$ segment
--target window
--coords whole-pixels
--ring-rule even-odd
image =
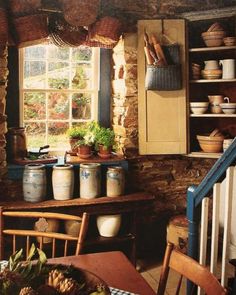
[[[27,144],[28,148],[39,147],[49,143],[51,150],[65,150],[69,148],[68,140],[66,132],[69,127],[93,120],[97,120],[98,113],[99,57],[99,49],[82,46],[75,48],[61,48],[51,44],[42,44],[25,48],[19,50],[20,84],[20,124],[25,127],[27,138]]]

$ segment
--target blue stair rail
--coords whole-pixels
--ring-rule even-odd
[[[200,219],[201,205],[202,200],[211,192],[214,185],[226,172],[227,168],[233,164],[235,164],[236,158],[236,137],[230,146],[226,150],[223,154],[217,161],[202,181],[197,187],[193,185],[188,188],[187,193],[187,218],[189,223],[188,232],[188,255],[193,258],[197,260],[198,258],[198,238],[199,236],[198,231]],[[187,293],[191,295],[192,284],[188,283]]]

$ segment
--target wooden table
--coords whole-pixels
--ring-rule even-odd
[[[153,290],[144,279],[136,270],[123,253],[118,251],[109,252],[95,253],[76,256],[72,256],[49,259],[48,262],[51,263],[72,264],[77,267],[83,268],[92,272],[97,275],[106,282],[109,286],[120,289],[135,293],[141,295],[154,295],[156,294]]]

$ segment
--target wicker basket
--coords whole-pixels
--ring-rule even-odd
[[[2,8],[0,8],[0,44],[6,44],[8,40],[8,23],[6,10]]]
[[[119,19],[113,17],[107,16],[105,16],[93,24],[89,27],[89,37],[91,41],[95,41],[99,42],[103,44],[110,45],[117,43],[121,34],[122,28],[122,24]]]
[[[11,14],[15,17],[23,16],[28,15],[35,14],[41,6],[41,0],[9,0],[9,3]]]
[[[63,47],[66,46],[72,46],[70,47],[76,46],[74,47],[81,45],[86,40],[87,34],[87,30],[86,30],[82,27],[78,27],[72,26],[66,22],[63,18],[58,18],[50,17],[49,21],[49,25],[50,37],[53,43],[57,46]]]
[[[152,65],[148,65],[147,68],[145,80],[145,86],[147,90],[167,90],[165,91],[174,90],[178,90],[182,88],[182,82],[181,65],[156,66]]]
[[[6,95],[6,86],[5,85],[1,86],[3,85],[0,85],[0,101],[4,100]]]
[[[70,24],[74,26],[87,26],[95,22],[98,14],[100,2],[99,0],[69,0],[71,1],[66,0],[62,0],[62,6],[65,20]]]
[[[32,41],[46,39],[49,35],[47,20],[47,15],[45,14],[34,14],[36,15],[31,15],[17,18],[13,19],[14,25],[15,25],[16,35],[16,40],[18,45],[20,46],[25,45],[30,45]]]

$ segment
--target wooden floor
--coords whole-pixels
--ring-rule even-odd
[[[146,281],[147,281],[154,291],[158,290],[157,289],[158,284],[160,276],[162,261],[154,261],[142,260],[138,260],[137,264],[137,268]],[[177,284],[179,277],[175,272],[171,271],[170,272],[166,291],[166,295],[174,295],[176,290],[175,288]],[[186,281],[184,280],[181,288],[180,295],[186,295]],[[229,274],[233,276],[234,272],[234,269],[231,265],[229,272]],[[219,264],[219,270],[220,268],[220,262]]]

